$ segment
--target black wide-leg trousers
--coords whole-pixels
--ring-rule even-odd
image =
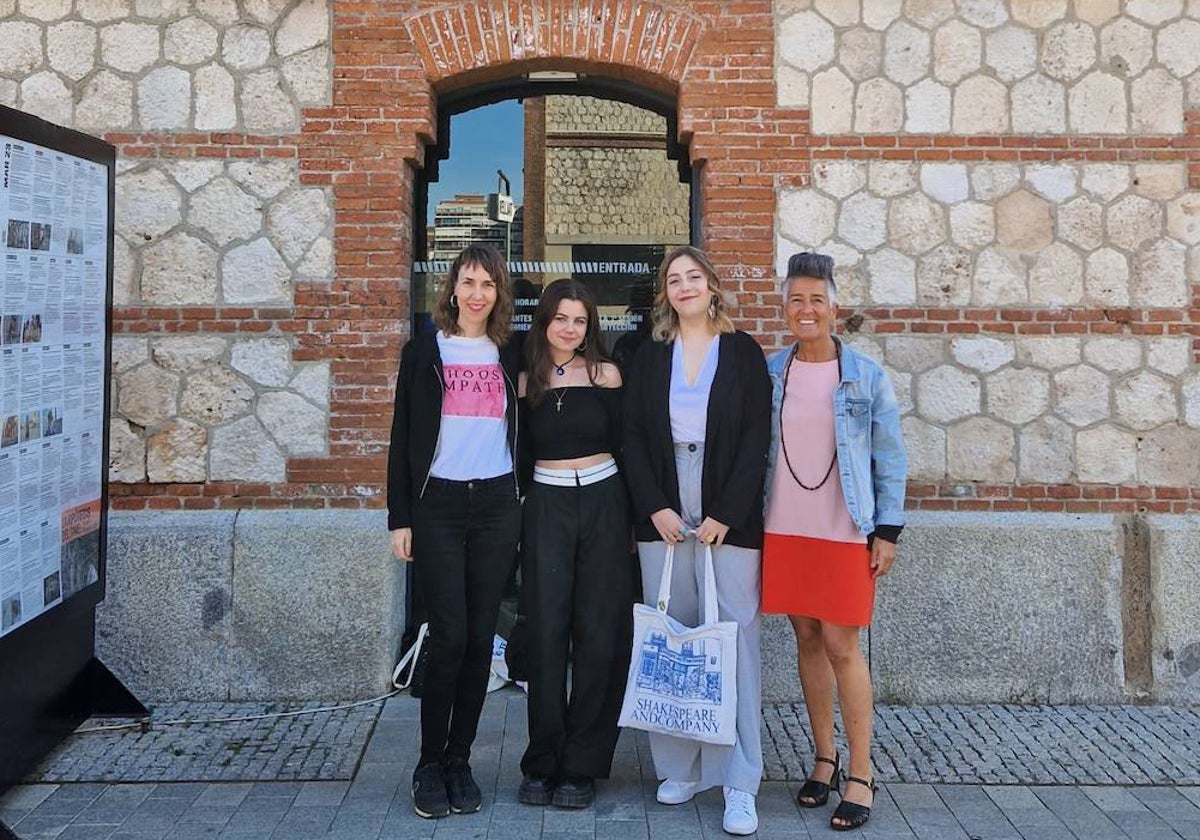
[[[634,577],[630,554],[631,527],[628,497],[621,475],[615,475],[592,485],[566,487],[534,483],[525,501],[521,582],[529,627],[528,682],[528,747],[520,765],[525,774],[562,778],[569,777],[608,778],[619,732],[617,727],[630,657]],[[567,691],[567,660],[572,662],[571,691]]]
[[[432,479],[414,509],[413,552],[430,624],[429,651],[421,700],[421,746],[419,765],[469,760],[487,690],[499,608],[504,589],[514,565],[522,517],[512,474],[470,482]]]

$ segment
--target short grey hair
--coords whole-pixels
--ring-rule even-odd
[[[812,278],[826,281],[828,292],[828,298],[831,305],[837,306],[837,289],[833,274],[834,264],[832,257],[814,252],[799,252],[791,256],[788,261],[786,275],[780,283],[780,291],[786,302],[791,281],[800,278]]]

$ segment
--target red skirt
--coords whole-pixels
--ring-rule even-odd
[[[875,582],[870,573],[870,554],[865,544],[840,542],[807,537],[765,533],[762,566],[762,612],[809,617],[834,624],[860,627],[871,624],[875,592]]]

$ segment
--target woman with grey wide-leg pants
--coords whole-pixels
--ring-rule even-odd
[[[727,314],[713,265],[702,251],[684,245],[663,260],[653,314],[653,341],[642,344],[627,376],[624,424],[625,471],[634,508],[635,529],[646,597],[655,600],[669,544],[675,546],[669,615],[692,627],[700,622],[704,543],[713,547],[719,619],[738,623],[736,739],[730,747],[661,735],[649,736],[659,784],[658,802],[681,805],[706,788],[721,786],[725,797],[724,830],[735,835],[753,834],[757,828],[756,797],[762,773],[760,657],[760,556],[763,534],[762,493],[770,435],[771,386],[761,349],[747,334],[735,331]]]

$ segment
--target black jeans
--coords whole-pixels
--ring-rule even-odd
[[[564,487],[533,483],[525,501],[521,583],[529,623],[528,714],[529,744],[521,763],[523,773],[553,777],[608,778],[618,735],[618,721],[630,658],[634,577],[630,554],[631,528],[628,496],[621,475],[587,486]],[[572,685],[568,699],[566,681],[568,656],[572,663]]]
[[[421,499],[414,505],[413,552],[430,624],[429,653],[421,702],[421,752],[419,764],[469,760],[486,692],[500,601],[514,563],[520,528],[520,510],[511,473],[497,478],[468,481],[451,481],[431,478]]]

